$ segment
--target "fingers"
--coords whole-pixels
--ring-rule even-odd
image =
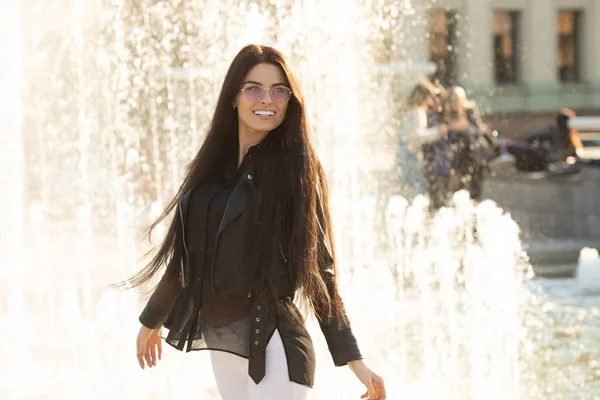
[[[149,345],[149,350],[151,362],[152,362],[151,367],[154,366],[156,366],[157,356],[157,350],[155,345]]]
[[[376,394],[372,394],[370,393],[372,392],[368,391],[360,397],[362,398],[360,399],[373,400],[380,400],[380,399]],[[376,392],[376,389],[375,390]]]
[[[157,365],[157,361],[161,359],[162,355],[162,346],[163,345],[159,344],[155,346],[153,345],[148,345],[140,350],[137,350],[137,356],[138,362],[141,368],[144,369],[146,365],[151,368]]]
[[[145,344],[142,344],[139,338],[138,338],[136,342],[136,353],[138,362],[141,368],[144,369],[145,367],[144,360],[145,348]]]
[[[158,345],[157,343],[158,355],[158,360],[161,360],[162,358],[162,340],[159,340]]]
[[[150,346],[146,346],[146,348],[144,352],[144,358],[146,362],[147,365],[151,368],[153,364],[152,365],[152,360],[151,355]]]
[[[373,382],[377,392],[377,396],[379,396],[375,398],[378,400],[385,400],[387,397],[386,391],[385,389],[384,380],[380,377],[376,375],[373,378]]]
[[[378,399],[377,391],[375,386],[374,385],[372,380],[368,382],[367,387],[367,392],[370,400],[374,400]]]
[[[385,388],[383,379],[375,374],[371,381],[371,385],[366,385],[368,389],[366,393],[361,396],[361,399],[374,400],[386,400],[387,396]]]
[[[143,352],[139,352],[137,355],[138,362],[141,368],[144,369],[145,367],[143,355]]]

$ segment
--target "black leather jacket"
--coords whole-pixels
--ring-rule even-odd
[[[270,268],[276,279],[275,291],[282,300],[276,319],[268,305],[254,300],[251,315],[252,326],[250,331],[251,339],[249,374],[258,384],[264,375],[267,332],[278,329],[285,347],[291,381],[312,387],[314,376],[314,352],[311,341],[302,319],[294,317],[297,311],[290,300],[297,289],[296,274],[292,263],[288,263],[281,248],[274,249]],[[191,351],[191,338],[186,336],[197,315],[200,305],[200,283],[203,273],[191,274],[188,260],[188,250],[185,238],[188,204],[191,190],[182,196],[177,210],[182,228],[182,236],[176,238],[176,248],[164,275],[139,318],[143,325],[155,329],[163,325],[169,329],[166,342],[182,351],[187,340],[187,351]],[[243,275],[244,261],[244,246],[255,189],[253,166],[250,162],[248,167],[234,189],[229,199],[218,230],[213,262],[208,267],[213,269],[213,286],[215,291],[247,297],[250,289],[247,282],[236,278]],[[321,321],[320,325],[335,363],[338,367],[350,361],[362,358],[355,339],[350,327],[337,330],[337,320],[327,322]],[[317,214],[320,231],[319,265],[331,296],[335,289],[333,285],[333,268],[330,247],[325,234],[322,204],[318,201]],[[203,190],[220,190],[208,182]],[[207,244],[195,243],[201,248]],[[269,323],[275,326],[269,330]]]

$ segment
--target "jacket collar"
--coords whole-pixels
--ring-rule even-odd
[[[226,208],[225,210],[218,229],[217,236],[218,237],[226,226],[250,207],[253,198],[254,188],[254,173],[252,168],[249,168],[242,172],[243,174],[236,185],[227,202]]]

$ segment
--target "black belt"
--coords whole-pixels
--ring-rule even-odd
[[[266,344],[267,335],[266,330],[268,313],[266,305],[266,302],[256,299],[253,304],[250,314],[251,319],[250,324],[250,335],[249,364],[248,371],[249,375],[257,385],[259,384],[266,374],[266,352],[267,342]]]

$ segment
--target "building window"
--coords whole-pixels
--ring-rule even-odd
[[[494,49],[494,70],[496,84],[513,84],[519,82],[519,67],[518,63],[519,37],[519,12],[502,10],[498,10],[493,13],[492,22]]]
[[[437,66],[436,71],[431,77],[432,81],[438,80],[443,85],[448,86],[456,84],[456,13],[443,10],[433,10],[428,12],[427,17],[428,31],[427,35],[428,41],[429,60]]]
[[[569,11],[563,10],[558,12],[557,20],[558,42],[558,57],[557,64],[559,77],[561,82],[578,82],[580,79],[579,64],[580,53],[579,55],[579,27],[581,12],[577,11]]]

